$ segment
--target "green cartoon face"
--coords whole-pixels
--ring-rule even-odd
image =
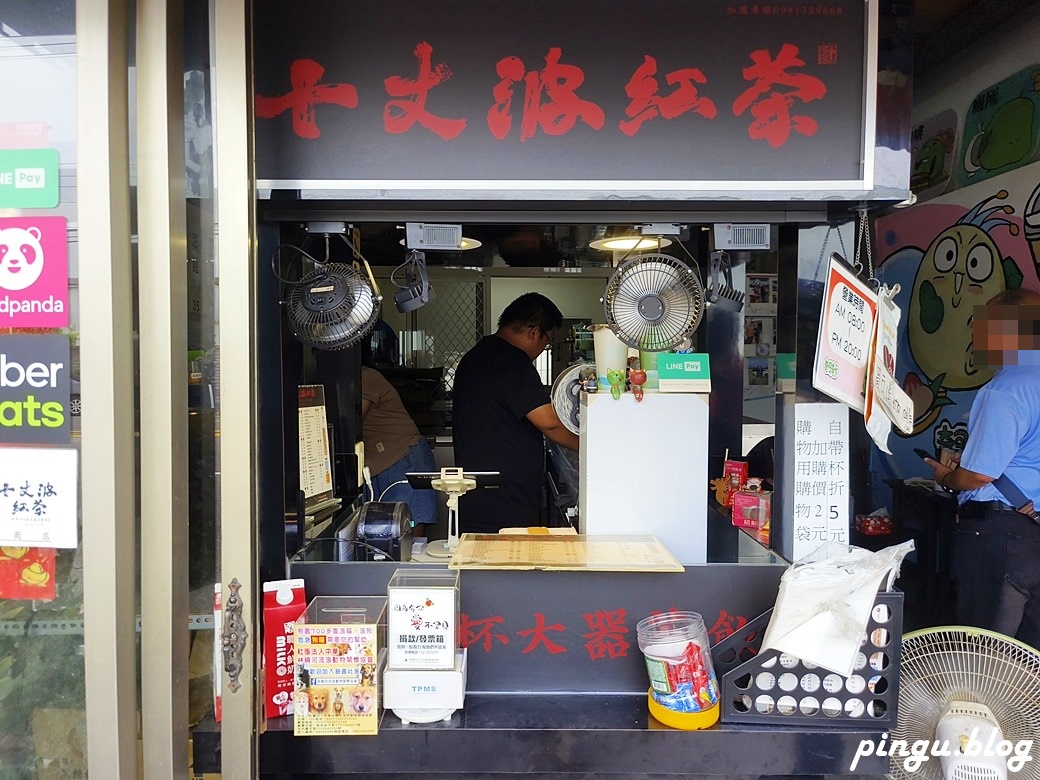
[[[1034,104],[1029,98],[1021,97],[1009,101],[999,108],[990,120],[987,127],[974,138],[969,146],[965,166],[966,170],[973,171],[980,169],[992,171],[1021,162],[1028,154],[1032,147],[1034,112]]]
[[[960,390],[980,387],[992,377],[992,371],[975,368],[972,349],[971,319],[975,305],[983,304],[1006,288],[1000,251],[986,232],[972,225],[954,225],[938,235],[926,251],[914,282],[908,321],[909,342],[914,359],[929,378],[944,374],[943,387]]]
[[[946,144],[939,137],[934,137],[925,142],[917,153],[911,173],[910,183],[911,189],[918,190],[933,186],[944,178],[944,165],[947,152]]]

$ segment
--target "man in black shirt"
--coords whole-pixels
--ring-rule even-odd
[[[496,333],[483,339],[462,358],[455,373],[453,385],[453,429],[455,464],[467,471],[500,471],[500,487],[470,491],[459,501],[460,532],[495,533],[503,527],[539,525],[539,511],[545,483],[543,436],[568,449],[578,451],[579,437],[564,426],[551,403],[549,393],[532,363],[552,341],[554,330],[562,326],[562,314],[555,304],[543,295],[531,292],[519,297],[503,310]]]

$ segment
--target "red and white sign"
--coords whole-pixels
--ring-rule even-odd
[[[19,217],[15,218],[0,218],[0,328],[63,328],[69,324],[68,299],[67,219],[63,217]]]
[[[813,378],[813,387],[861,413],[865,410],[865,398],[867,367],[877,306],[877,295],[832,254],[828,271],[817,341]]]

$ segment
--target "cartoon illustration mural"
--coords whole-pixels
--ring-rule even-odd
[[[951,109],[947,109],[927,119],[913,128],[911,138],[911,161],[910,188],[921,201],[939,196],[946,190],[951,180],[954,159],[957,151],[956,144],[958,121],[957,113]]]
[[[890,286],[897,283],[903,288],[895,300],[904,313],[897,360],[901,384],[914,403],[915,426],[904,448],[892,440],[893,456],[887,463],[894,476],[919,473],[921,468],[909,449],[923,446],[937,453],[941,447],[962,449],[966,441],[966,419],[974,393],[992,377],[992,371],[974,363],[971,327],[974,308],[1004,290],[1023,286],[1040,291],[1040,164],[1034,164],[1002,176],[1000,180],[954,191],[936,200],[878,218],[875,227],[880,259],[878,277]]]
[[[959,176],[961,186],[967,186],[1007,172],[1037,160],[1040,147],[1040,64],[1033,64],[982,90],[970,103],[964,121],[961,145]]]
[[[932,424],[940,411],[949,401],[946,390],[975,390],[990,380],[992,372],[974,366],[970,327],[974,306],[983,304],[1002,290],[1021,287],[1023,276],[1011,258],[1004,257],[991,234],[998,229],[1006,229],[1015,237],[1021,229],[1008,218],[1014,209],[1007,204],[991,205],[993,200],[1004,201],[1008,196],[1007,191],[1001,190],[992,197],[977,204],[954,224],[938,234],[925,251],[913,283],[907,326],[911,355],[927,380],[927,385],[913,373],[907,375],[904,388],[915,402],[915,434]]]

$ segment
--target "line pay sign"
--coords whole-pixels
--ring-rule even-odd
[[[865,411],[866,378],[877,307],[877,296],[845,266],[842,258],[835,253],[830,256],[813,371],[813,387],[861,413]]]

